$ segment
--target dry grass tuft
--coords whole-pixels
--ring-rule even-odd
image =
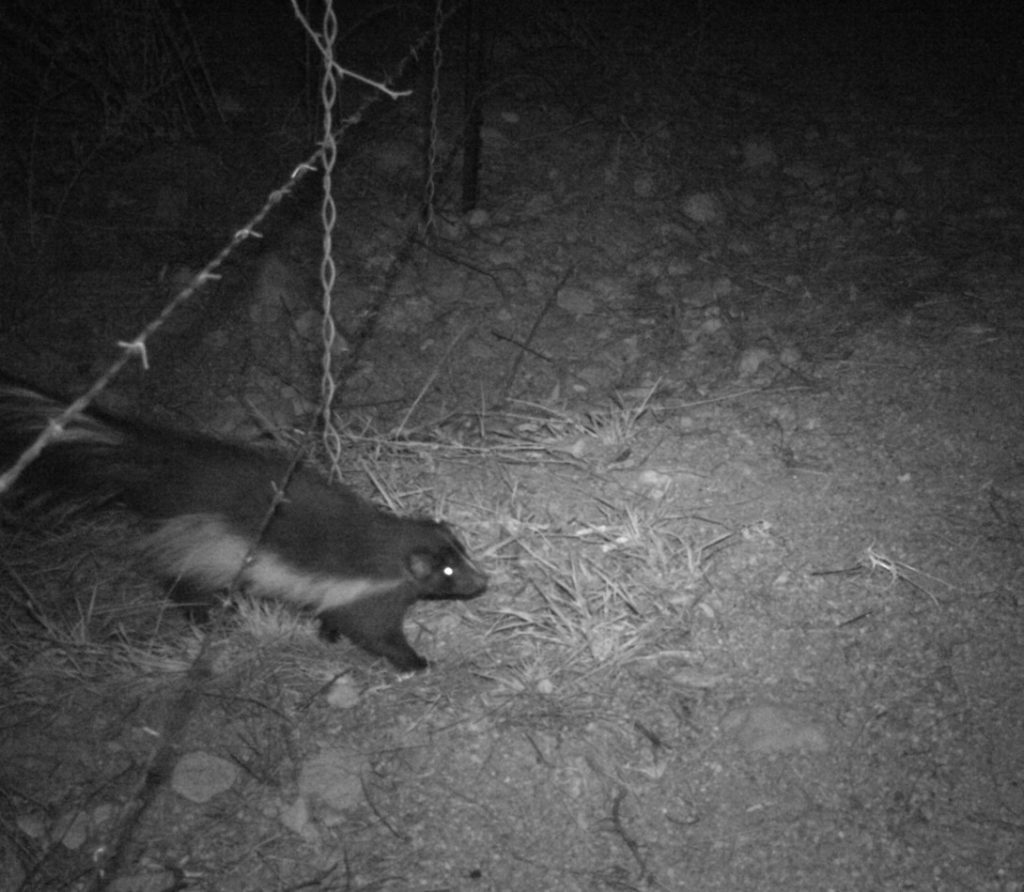
[[[946,593],[955,593],[958,589],[954,585],[931,575],[911,565],[894,559],[879,551],[875,546],[871,544],[865,552],[868,572],[881,570],[890,577],[890,585],[894,585],[901,580],[915,590],[924,594],[937,606],[940,600],[937,590],[941,589]]]

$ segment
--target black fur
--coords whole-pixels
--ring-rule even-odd
[[[235,583],[254,596],[288,601],[315,611],[324,634],[333,641],[341,634],[372,653],[386,657],[400,671],[423,670],[428,664],[407,642],[402,623],[408,608],[419,599],[467,599],[483,594],[487,581],[448,526],[432,520],[396,516],[381,510],[342,485],[331,485],[310,468],[297,468],[260,542],[253,547],[277,488],[286,478],[289,461],[283,456],[237,443],[147,426],[91,412],[70,423],[63,436],[28,467],[6,499],[22,503],[83,502],[94,508],[109,503],[123,505],[154,523],[143,543],[157,573],[173,586],[176,599],[208,602],[212,594]],[[9,466],[64,405],[34,391],[0,381],[0,471]]]

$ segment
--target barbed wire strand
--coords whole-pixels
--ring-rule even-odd
[[[281,202],[294,192],[300,182],[323,162],[325,149],[322,144],[293,170],[288,180],[279,188],[271,192],[261,209],[238,230],[227,243],[165,306],[163,310],[132,339],[118,342],[121,352],[81,395],[70,403],[61,413],[52,419],[9,469],[0,475],[0,495],[8,491],[28,466],[37,459],[45,447],[62,435],[68,423],[86,409],[135,355],[146,358],[146,344],[174,312],[190,299],[207,281],[219,278],[217,271],[240,245],[248,239],[262,237],[257,229]],[[432,30],[420,36],[386,80],[376,81],[343,68],[332,57],[330,66],[340,78],[348,76],[375,89],[365,96],[355,112],[342,119],[332,134],[335,146],[349,129],[360,122],[370,107],[384,96],[397,99],[410,95],[411,90],[397,91],[388,85],[397,81],[431,38]],[[308,26],[297,7],[296,0],[292,0],[296,13],[322,53],[321,39]],[[444,16],[450,18],[457,6]]]

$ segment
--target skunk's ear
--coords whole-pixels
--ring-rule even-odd
[[[434,555],[426,549],[415,549],[409,553],[406,559],[406,566],[411,575],[416,581],[421,583],[426,582],[436,569],[436,563]]]

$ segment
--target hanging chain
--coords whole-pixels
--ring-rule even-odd
[[[333,231],[337,218],[337,210],[332,191],[333,173],[337,157],[337,144],[333,128],[333,115],[338,93],[338,73],[341,69],[334,64],[334,49],[338,26],[332,0],[325,0],[322,35],[322,47],[324,71],[321,86],[321,98],[323,109],[323,137],[322,141],[323,193],[321,205],[322,251],[320,266],[320,280],[322,291],[322,338],[323,346],[321,391],[322,435],[323,443],[330,465],[330,475],[335,478],[340,474],[339,463],[342,446],[341,437],[334,422],[332,407],[337,387],[332,368],[333,353],[338,336],[333,314],[332,293],[336,278],[336,268],[333,257]]]
[[[445,19],[442,0],[436,0],[434,23],[434,36],[432,82],[429,107],[429,131],[424,206],[424,226],[427,231],[433,230],[435,226],[436,179],[438,163],[438,123],[440,100],[440,75],[443,59],[441,43],[441,36]]]

